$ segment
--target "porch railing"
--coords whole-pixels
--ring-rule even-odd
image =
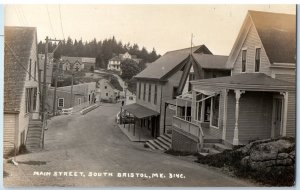
[[[203,146],[204,135],[203,131],[201,127],[201,125],[193,123],[190,121],[184,120],[184,119],[177,116],[173,116],[173,127],[175,127],[182,130],[183,131],[197,138],[198,140],[199,145],[198,147],[198,151],[200,151],[200,150]]]

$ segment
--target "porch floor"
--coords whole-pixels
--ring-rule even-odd
[[[154,139],[155,138],[151,136],[151,131],[149,130],[145,127],[141,127],[136,125],[134,131],[134,126],[132,123],[131,125],[127,124],[126,123],[124,128],[124,124],[118,124],[118,125],[121,130],[130,140],[130,141],[137,142],[146,142],[146,141]]]

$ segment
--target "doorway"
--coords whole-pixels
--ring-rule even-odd
[[[273,105],[272,128],[273,133],[272,134],[272,138],[276,138],[282,136],[282,125],[283,107],[283,99],[280,97],[274,97],[273,100]]]

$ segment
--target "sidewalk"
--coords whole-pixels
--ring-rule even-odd
[[[150,131],[145,127],[141,128],[140,126],[135,126],[135,129],[133,124],[130,125],[126,123],[124,128],[124,124],[118,124],[118,126],[121,130],[130,140],[130,141],[137,142],[145,142],[149,140],[153,139],[155,138],[151,136],[151,131]]]

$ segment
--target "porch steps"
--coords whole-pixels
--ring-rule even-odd
[[[42,131],[42,122],[39,120],[31,120],[29,123],[28,128],[25,145],[26,145],[27,150],[31,152],[35,152],[40,150],[41,149]]]
[[[165,151],[169,149],[170,149],[171,145],[171,135],[167,134],[163,134],[165,135],[160,136],[156,139],[147,141],[145,144],[150,148],[156,150],[160,150]]]

